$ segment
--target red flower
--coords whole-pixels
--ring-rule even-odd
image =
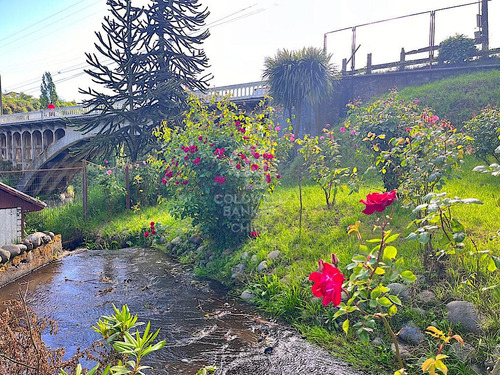
[[[252,231],[250,235],[252,238],[255,238],[259,236],[260,234],[260,232],[256,231]]]
[[[260,157],[260,155],[257,151],[256,153],[255,151],[254,156],[255,159],[259,159]]]
[[[183,185],[187,185],[188,184],[188,180],[183,180],[182,183]]]
[[[281,177],[280,173],[279,175],[278,173],[276,176],[277,179],[280,179]]]
[[[198,138],[198,140],[201,140],[199,141],[203,140],[203,136],[200,135]]]
[[[334,306],[338,306],[341,301],[342,284],[344,281],[344,276],[339,269],[330,264],[320,260],[319,263],[319,272],[314,272],[309,275],[309,280],[314,282],[314,284],[311,288],[312,292],[315,297],[323,297],[322,302],[325,307],[331,302]]]
[[[156,233],[156,232],[153,228],[151,231],[151,235],[155,235]]]
[[[198,157],[197,158],[193,160],[193,164],[197,165],[198,164],[200,163],[201,159],[202,158]]]
[[[150,227],[153,228],[154,228],[155,224],[155,223],[153,220],[150,224]]]
[[[257,171],[259,168],[260,167],[256,164],[252,164],[251,166],[251,170],[253,171]]]
[[[215,182],[221,184],[221,185],[225,183],[224,182],[226,181],[226,178],[222,176],[218,175],[215,178]]]
[[[371,193],[367,195],[366,200],[360,200],[366,207],[362,212],[365,214],[370,215],[375,212],[384,212],[385,208],[391,205],[397,198],[396,191],[392,190],[393,191],[382,193]]]
[[[147,231],[146,231],[144,235],[145,239],[146,238],[148,237],[150,233]]]
[[[267,183],[271,183],[271,178],[270,174],[266,174],[265,176],[265,180]]]
[[[164,178],[162,178],[162,182],[165,186],[167,184],[167,180]]]
[[[239,171],[241,168],[241,164],[237,163],[239,164],[236,164],[236,167]]]

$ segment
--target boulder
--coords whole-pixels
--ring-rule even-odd
[[[45,233],[40,232],[36,232],[27,236],[26,239],[32,243],[34,248],[40,247],[44,242],[43,243],[43,238],[48,235],[43,234]]]
[[[267,269],[268,268],[268,264],[266,260],[262,260],[264,261],[261,261],[257,267],[257,271],[263,271]]]
[[[43,233],[49,236],[51,240],[53,240],[55,236],[56,235],[52,232],[48,231],[44,231]]]
[[[189,242],[195,246],[199,246],[203,243],[203,239],[201,235],[197,233],[195,233],[190,237]]]
[[[453,342],[451,346],[452,349],[457,356],[462,362],[466,362],[472,360],[475,355],[476,352],[473,346],[465,342],[463,346],[458,342]]]
[[[245,300],[251,300],[255,298],[254,294],[249,291],[250,290],[246,290],[242,292],[240,297]]]
[[[181,244],[182,240],[180,236],[176,237],[171,241],[171,243],[173,246],[179,246],[177,245]]]
[[[232,272],[232,278],[237,278],[243,274],[246,267],[246,264],[241,263],[233,267]]]
[[[256,254],[253,254],[250,260],[254,263],[258,261],[258,258]]]
[[[22,243],[27,247],[27,251],[29,251],[33,250],[34,247],[32,242],[26,238],[24,239],[23,239]]]
[[[249,259],[248,258],[249,256],[248,251],[247,253],[246,251],[242,253],[241,258],[243,260]]]
[[[269,258],[267,259],[273,260],[277,259],[280,255],[280,251],[278,250],[274,250],[269,253],[267,257]]]
[[[2,249],[8,251],[10,254],[10,259],[19,255],[22,253],[20,248],[18,245],[10,244],[8,245],[6,245],[2,246]]]
[[[390,289],[390,294],[398,296],[400,299],[404,300],[408,299],[409,295],[408,288],[406,285],[398,283],[391,283],[386,286]]]
[[[18,244],[16,245],[20,248],[21,252],[22,253],[27,252],[27,246],[24,244]]]
[[[466,329],[474,333],[478,333],[481,331],[479,323],[480,323],[480,317],[473,303],[465,301],[453,301],[447,304],[447,317],[448,321],[456,324],[460,324]]]
[[[436,302],[436,296],[434,292],[430,290],[424,290],[421,292],[416,296],[417,300],[425,304]]]
[[[399,333],[399,338],[409,344],[413,345],[417,345],[422,341],[424,340],[424,335],[420,329],[412,322],[411,322],[404,324]]]
[[[7,251],[0,248],[0,264],[2,264],[8,262],[10,259],[10,252]]]

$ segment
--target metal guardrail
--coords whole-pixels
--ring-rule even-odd
[[[218,100],[223,98],[229,96],[231,100],[239,101],[263,98],[268,92],[268,88],[264,81],[257,81],[248,83],[223,86],[211,88],[204,92],[194,90],[193,95],[203,100],[210,101],[214,99]]]
[[[249,83],[230,85],[211,88],[204,92],[198,91],[192,92],[195,96],[203,100],[209,101],[214,99],[219,100],[227,96],[233,100],[238,101],[263,98],[268,93],[268,89],[264,81],[258,81]],[[0,126],[23,122],[33,122],[47,120],[51,120],[57,118],[65,118],[85,115],[89,111],[82,104],[77,106],[48,109],[30,112],[19,113],[0,116]]]
[[[88,111],[81,105],[76,105],[78,106],[56,108],[54,109],[48,109],[30,112],[18,113],[0,116],[0,126],[3,124],[9,124],[21,122],[32,122],[58,118],[65,118],[69,117],[80,116],[86,113]]]

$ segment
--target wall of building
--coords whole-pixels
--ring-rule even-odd
[[[21,237],[22,223],[22,217],[21,208],[7,208],[5,209],[0,209],[0,246],[7,245],[5,244],[15,243],[19,241]]]

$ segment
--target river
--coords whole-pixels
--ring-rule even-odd
[[[197,280],[186,267],[176,262],[158,250],[147,248],[129,248],[118,250],[92,250],[71,255],[40,269],[25,277],[0,289],[0,300],[15,298],[19,289],[29,287],[27,303],[39,315],[53,319],[58,323],[59,331],[57,335],[44,334],[44,340],[52,347],[66,347],[67,357],[73,355],[78,347],[87,348],[100,337],[91,328],[102,315],[112,314],[112,303],[119,307],[127,303],[131,312],[139,314],[139,320],[145,322],[150,321],[152,329],[161,329],[158,339],[166,340],[167,344],[165,348],[147,357],[145,363],[154,367],[154,374],[195,374],[200,367],[213,364],[218,367],[217,374],[245,375],[314,374],[357,375],[361,374],[319,348],[303,340],[290,328],[263,318],[251,308],[227,296],[227,291],[217,283]]]

